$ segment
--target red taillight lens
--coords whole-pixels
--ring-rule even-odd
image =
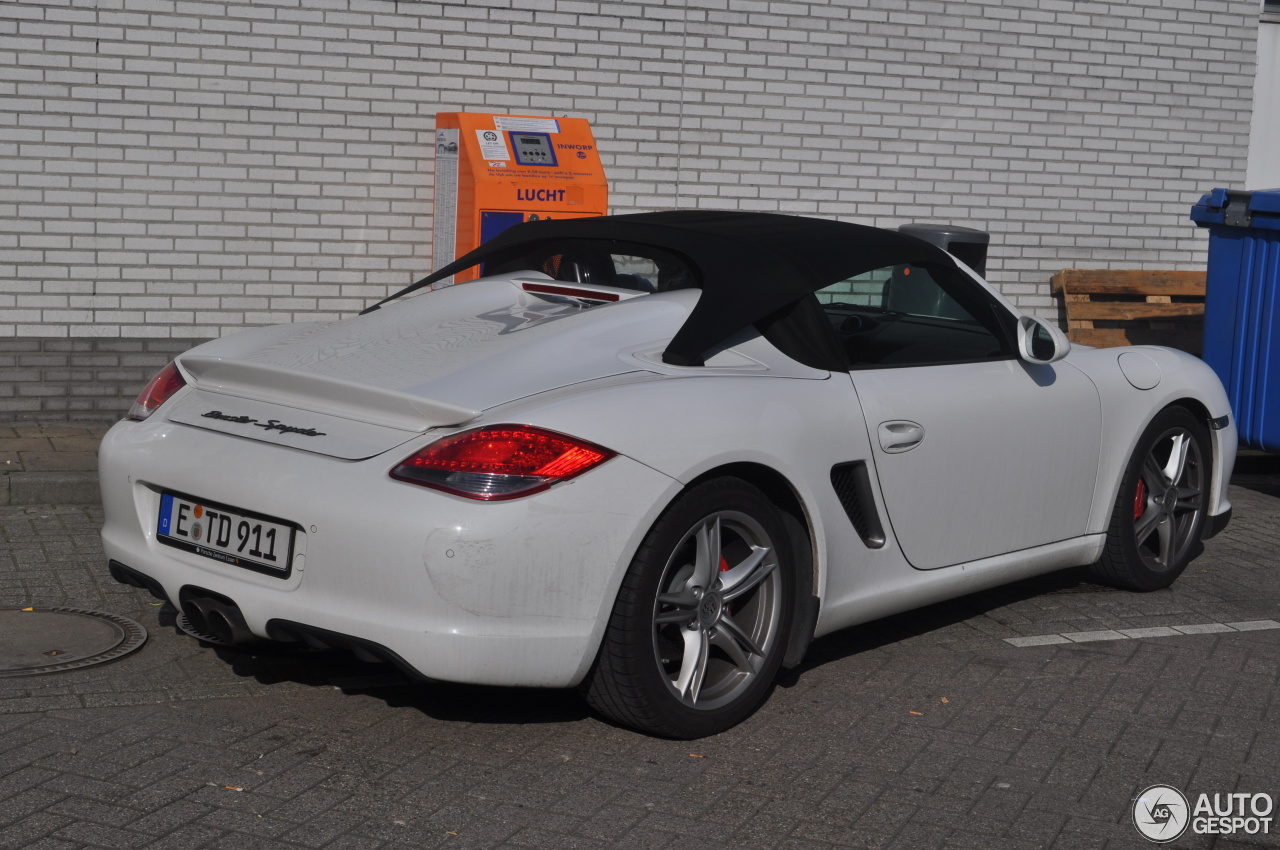
[[[175,364],[171,362],[152,378],[139,395],[127,415],[128,419],[140,421],[148,417],[169,398],[187,384]]]
[[[614,452],[564,435],[538,428],[519,426],[493,426],[449,436],[428,446],[406,459],[390,472],[392,478],[479,500],[503,500],[528,495],[545,489],[555,483],[572,478],[615,456]]]

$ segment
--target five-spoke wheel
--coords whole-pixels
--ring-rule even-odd
[[[1170,407],[1156,417],[1139,440],[1123,478],[1113,513],[1104,555],[1094,567],[1096,573],[1107,581],[1134,590],[1153,590],[1169,586],[1180,574],[1198,551],[1207,508],[1211,460],[1206,426],[1183,407]]]
[[[736,478],[721,478],[698,485],[678,498],[651,530],[638,551],[619,594],[597,662],[585,686],[588,699],[597,710],[619,722],[665,736],[683,738],[700,737],[728,729],[752,713],[767,695],[784,653],[794,599],[786,533],[775,508],[759,490]]]
[[[677,546],[665,568],[653,611],[653,645],[656,661],[663,670],[673,693],[687,706],[706,709],[728,704],[757,677],[769,652],[779,640],[778,629],[782,613],[782,593],[777,554],[772,541],[759,522],[748,515],[733,511],[719,511],[701,520]]]

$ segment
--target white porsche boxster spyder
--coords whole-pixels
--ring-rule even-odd
[[[196,346],[159,373],[101,445],[104,543],[113,576],[173,602],[197,628],[230,642],[268,639],[350,649],[421,679],[510,686],[579,687],[595,710],[617,722],[666,737],[697,737],[723,731],[749,716],[766,697],[780,667],[798,665],[816,635],[1049,571],[1089,564],[1102,580],[1139,591],[1168,586],[1231,516],[1226,495],[1237,435],[1220,381],[1199,359],[1167,348],[1074,349],[1055,326],[1021,312],[945,250],[901,232],[785,215],[684,211],[520,224],[420,282],[349,319],[258,328]],[[451,276],[479,264],[482,279],[444,286]]]

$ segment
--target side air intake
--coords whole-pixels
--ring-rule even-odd
[[[851,523],[866,546],[875,549],[883,547],[886,539],[875,504],[866,463],[861,461],[833,465],[830,475],[833,487]]]

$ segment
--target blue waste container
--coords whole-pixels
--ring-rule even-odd
[[[1216,372],[1229,392],[1241,443],[1280,453],[1280,190],[1238,191],[1218,188],[1203,196],[1191,210],[1191,220],[1210,230],[1203,358]]]

